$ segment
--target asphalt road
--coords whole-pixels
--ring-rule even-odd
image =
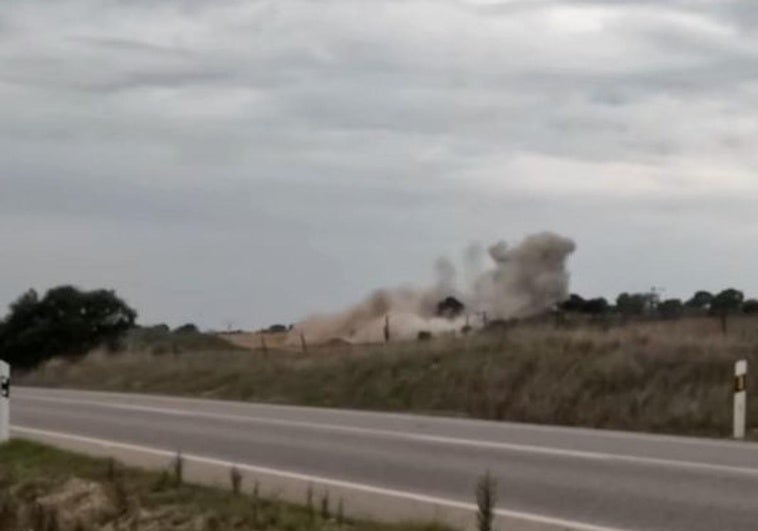
[[[617,529],[704,531],[758,529],[758,445],[733,442],[419,416],[320,409],[134,395],[15,388],[12,403],[12,424],[17,435],[24,436],[24,429],[41,430],[116,441],[242,463],[434,497],[471,502],[477,479],[488,469],[499,482],[500,508]]]

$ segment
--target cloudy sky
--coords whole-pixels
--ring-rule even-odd
[[[438,255],[457,256],[470,241],[516,240],[546,228],[575,238],[579,248],[570,263],[574,290],[591,296],[662,286],[671,297],[734,285],[758,296],[758,6],[746,1],[293,0],[223,1],[30,0],[4,3],[0,16],[0,304],[6,305],[25,289],[72,283],[88,288],[113,287],[140,311],[142,321],[249,327],[294,320],[316,310],[336,309],[379,286],[428,281]]]

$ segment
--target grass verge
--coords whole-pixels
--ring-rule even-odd
[[[54,531],[125,530],[152,531],[259,530],[318,531],[322,530],[411,531],[445,531],[443,526],[410,523],[394,525],[344,519],[341,510],[332,515],[327,510],[317,513],[310,508],[233,492],[181,483],[171,474],[150,472],[123,467],[111,460],[95,459],[20,440],[14,440],[0,446],[0,531]]]

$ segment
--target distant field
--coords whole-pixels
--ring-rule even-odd
[[[315,496],[310,509],[305,502],[301,506],[260,498],[250,492],[255,489],[250,478],[241,478],[240,494],[236,495],[229,491],[178,483],[173,471],[158,473],[126,468],[102,459],[94,459],[19,440],[0,446],[0,531],[100,530],[179,531],[223,531],[232,529],[242,531],[277,529],[296,531],[445,531],[442,526],[415,524],[392,525],[350,520],[340,516],[338,499],[329,501],[324,512],[321,498]]]
[[[219,333],[215,335],[220,338],[234,345],[251,350],[267,348],[283,348],[287,338],[287,333],[247,332],[238,332],[236,333]]]
[[[170,331],[168,327],[157,326],[144,328],[135,328],[127,333],[121,342],[121,349],[128,352],[147,352],[158,355],[167,354],[175,354],[194,351],[231,350],[246,348],[229,341],[221,335],[208,334],[196,331],[184,332]]]
[[[267,355],[262,351],[219,349],[157,355],[147,350],[110,355],[96,354],[74,364],[53,363],[19,379],[21,384],[172,394],[305,405],[435,413],[503,420],[702,435],[723,436],[730,434],[733,361],[739,358],[750,359],[752,382],[758,374],[758,319],[743,317],[732,319],[729,335],[723,337],[717,321],[703,318],[666,322],[647,322],[616,326],[582,324],[556,329],[552,323],[524,324],[505,330],[461,338],[441,338],[426,342],[380,345],[318,347],[306,354],[269,347]],[[749,400],[749,420],[758,421],[758,400]]]

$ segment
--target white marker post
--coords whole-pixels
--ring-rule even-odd
[[[735,365],[734,394],[734,424],[733,431],[735,439],[745,439],[746,414],[746,392],[747,360],[738,360]]]
[[[10,366],[5,362],[0,359],[0,444],[9,440],[10,436]]]

